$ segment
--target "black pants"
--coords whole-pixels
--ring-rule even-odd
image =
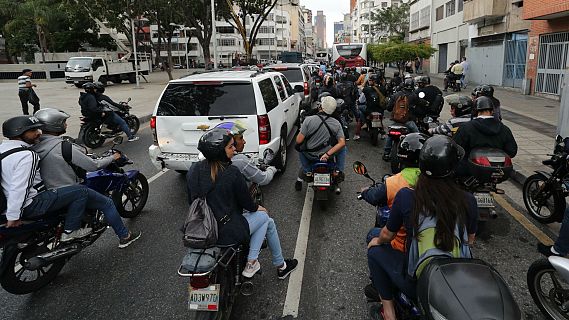
[[[29,90],[19,90],[18,94],[21,102],[22,110],[23,114],[25,115],[29,115],[29,107],[28,105],[30,94]],[[38,103],[32,103],[33,107],[33,113],[37,112],[40,108],[40,104]]]

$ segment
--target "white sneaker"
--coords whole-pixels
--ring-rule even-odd
[[[258,260],[253,264],[252,264],[248,262],[245,267],[242,273],[243,276],[247,278],[251,278],[261,269],[260,264]]]
[[[92,228],[81,228],[76,230],[75,230],[70,233],[66,233],[64,232],[62,233],[60,241],[63,242],[67,242],[76,239],[82,238],[87,236],[91,234],[92,232]]]
[[[358,135],[354,135],[353,140],[355,141],[360,139],[360,136]]]
[[[130,142],[136,141],[140,139],[138,136],[135,136],[130,139],[127,140]]]

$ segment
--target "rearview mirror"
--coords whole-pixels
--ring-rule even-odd
[[[126,102],[127,102],[127,103],[131,101],[131,98],[129,97]]]
[[[356,174],[362,175],[364,176],[368,174],[368,173],[367,169],[365,165],[359,161],[355,161],[353,164],[353,169]]]
[[[274,152],[272,149],[268,148],[263,152],[263,159],[265,163],[270,163],[274,158],[275,153]]]
[[[294,91],[297,93],[305,92],[304,91],[304,90],[303,86],[299,85],[295,85],[294,87]]]

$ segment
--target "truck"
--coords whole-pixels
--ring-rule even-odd
[[[134,61],[122,60],[117,61],[106,59],[102,57],[71,57],[68,61],[65,68],[65,79],[67,84],[73,84],[79,88],[85,83],[99,81],[106,85],[107,82],[110,81],[116,84],[120,83],[124,80],[128,80],[131,84],[136,82],[136,69]],[[140,74],[147,75],[150,69],[150,61],[146,60],[138,61],[138,71]]]
[[[278,61],[279,60],[283,63],[303,63],[303,59],[302,54],[301,52],[295,52],[285,51],[281,53],[280,52]]]

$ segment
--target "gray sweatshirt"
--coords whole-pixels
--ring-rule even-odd
[[[52,189],[67,186],[74,185],[82,181],[78,178],[72,168],[63,158],[61,144],[63,139],[58,136],[44,134],[40,138],[40,142],[32,147],[40,155],[40,172],[45,185],[48,189]],[[87,171],[94,171],[107,166],[113,161],[113,156],[95,160],[86,155],[81,147],[77,145],[73,145],[72,152],[72,163],[81,168]]]
[[[231,160],[233,165],[237,167],[243,175],[247,181],[249,186],[251,182],[256,183],[262,186],[270,183],[273,177],[276,172],[276,168],[271,166],[265,171],[260,170],[253,162],[253,160],[247,156],[243,154],[236,154]]]

